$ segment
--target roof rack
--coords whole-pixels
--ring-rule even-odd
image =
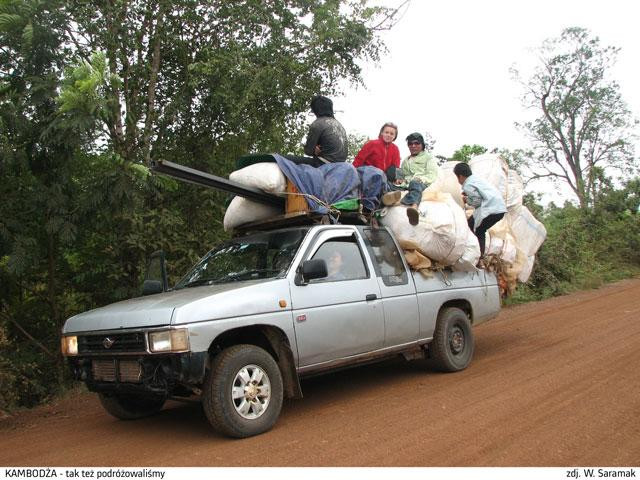
[[[371,223],[372,213],[360,211],[340,211],[339,215],[322,214],[310,211],[305,197],[299,193],[293,184],[287,179],[287,197],[285,198],[251,187],[189,167],[163,160],[153,160],[149,168],[155,173],[169,176],[185,182],[207,187],[237,195],[259,203],[281,207],[285,213],[266,220],[247,223],[235,228],[233,233],[242,234],[259,230],[267,230],[295,226],[319,224],[342,224],[367,225]]]

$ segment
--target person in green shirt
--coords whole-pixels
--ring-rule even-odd
[[[406,138],[407,144],[411,154],[403,160],[400,169],[400,176],[402,180],[396,180],[396,184],[399,188],[408,190],[408,193],[400,200],[402,194],[401,191],[393,191],[386,193],[383,197],[383,203],[386,205],[392,205],[398,202],[399,199],[403,205],[408,205],[407,214],[409,221],[412,225],[418,225],[420,212],[419,214],[418,206],[421,200],[423,191],[436,180],[439,168],[436,161],[430,153],[425,150],[425,144],[423,136],[418,132],[410,134]]]

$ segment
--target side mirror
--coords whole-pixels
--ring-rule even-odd
[[[144,280],[142,288],[142,294],[143,296],[161,293],[164,291],[163,286],[161,281],[157,280]]]
[[[328,274],[326,261],[322,259],[316,260],[308,260],[303,262],[300,268],[299,273],[301,276],[301,284],[305,284],[314,279],[327,277]]]
[[[147,270],[143,284],[142,291],[142,295],[149,295],[163,292],[168,290],[168,282],[166,270],[165,252],[161,250],[151,254],[148,261]]]

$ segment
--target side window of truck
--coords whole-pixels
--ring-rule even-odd
[[[402,259],[401,253],[396,246],[391,236],[386,230],[372,229],[365,229],[363,231],[366,244],[373,261],[374,267],[378,276],[382,278],[384,284],[388,286],[393,286],[408,284],[408,275]]]
[[[343,239],[341,238],[334,238],[323,243],[317,250],[311,259],[324,259],[327,265],[328,276],[324,278],[310,281],[313,283],[339,281],[361,279],[368,278],[367,270],[359,248],[353,237]]]

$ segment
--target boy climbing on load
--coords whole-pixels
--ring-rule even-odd
[[[485,235],[488,229],[502,219],[507,211],[505,203],[501,195],[496,188],[483,179],[472,174],[472,170],[467,163],[457,163],[453,171],[462,187],[462,194],[464,202],[468,205],[474,208],[473,214],[468,220],[469,227],[477,237],[479,242],[481,258],[484,257],[485,247]]]

